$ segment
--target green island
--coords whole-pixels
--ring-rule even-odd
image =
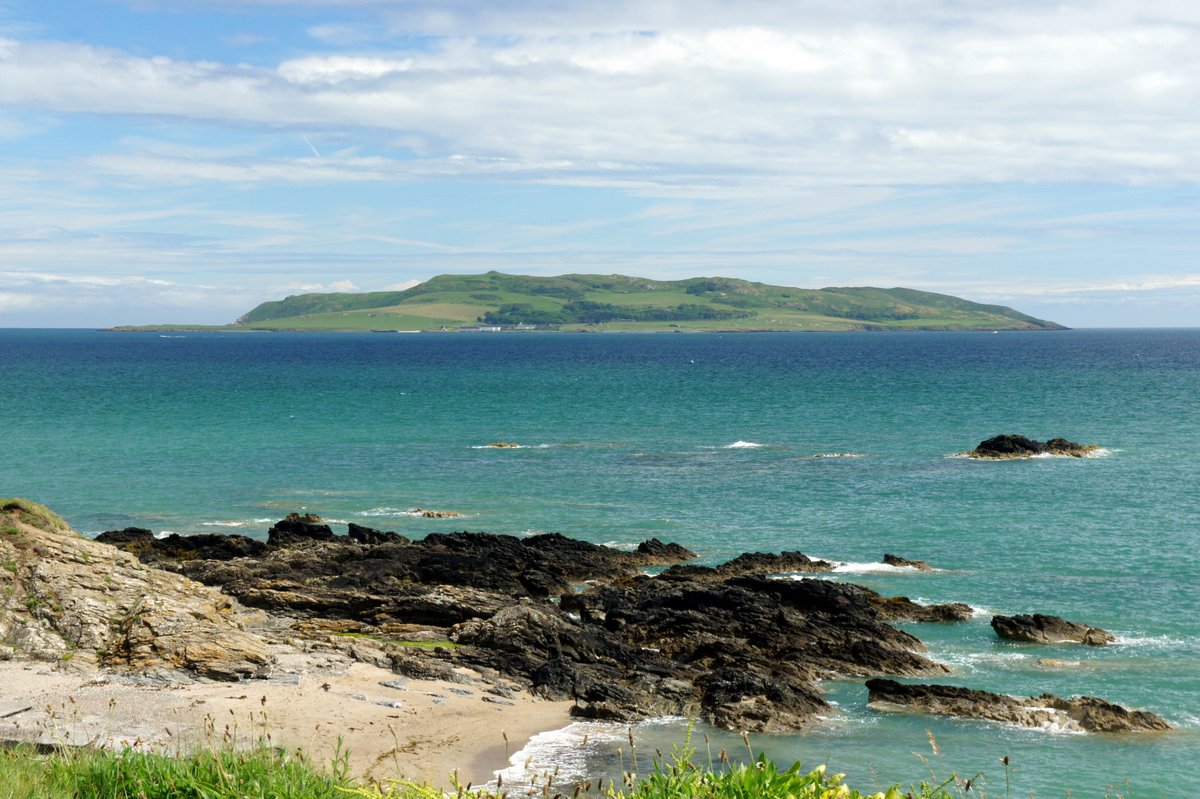
[[[404,291],[301,294],[261,304],[228,326],[169,325],[115,326],[114,331],[361,331],[390,332],[534,330],[585,331],[852,331],[915,330],[1062,330],[1062,325],[1025,315],[1005,306],[981,304],[955,297],[910,289],[862,287],[803,289],[721,277],[704,277],[667,281],[617,275],[567,275],[552,277],[512,275],[493,272],[476,275],[441,275]]]

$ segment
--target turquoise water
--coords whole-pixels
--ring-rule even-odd
[[[1161,713],[1181,729],[1159,737],[1082,736],[868,711],[860,682],[828,684],[840,712],[808,734],[755,740],[778,758],[828,763],[863,786],[984,770],[990,795],[1004,791],[1002,756],[1010,757],[1014,796],[1097,796],[1129,779],[1136,796],[1190,796],[1200,779],[1200,330],[982,334],[522,335],[104,334],[87,331],[0,331],[0,417],[4,422],[0,493],[45,501],[85,532],[139,524],[159,531],[264,533],[272,520],[293,509],[418,535],[435,530],[550,531],[621,546],[652,536],[681,542],[712,563],[742,551],[794,549],[849,564],[836,578],[929,601],[965,601],[981,609],[980,618],[960,626],[910,626],[955,673],[947,682],[1015,693],[1091,694]],[[987,625],[988,613],[1051,612],[1113,630],[1123,643],[1106,649],[1032,648],[1000,643]],[[1106,446],[1106,457],[981,463],[953,456],[1002,431]],[[886,551],[929,561],[943,570],[928,575],[869,567]],[[411,507],[460,510],[467,520],[438,522],[403,515]],[[679,737],[677,725],[642,731],[658,744]],[[606,763],[610,754],[594,742],[587,770]],[[1066,668],[1038,666],[1044,656],[1077,663]],[[521,443],[522,449],[486,449],[495,440]]]

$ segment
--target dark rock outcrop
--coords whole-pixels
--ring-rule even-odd
[[[911,568],[920,571],[934,571],[925,561],[917,560],[912,560],[892,554],[884,554],[881,562],[891,566]]]
[[[1069,621],[1057,616],[1038,614],[1023,614],[1014,616],[993,616],[990,624],[1000,637],[1021,642],[1047,644],[1070,642],[1094,646],[1104,646],[1117,640],[1114,635],[1104,630]]]
[[[115,546],[136,556],[145,563],[191,560],[228,560],[233,558],[258,556],[264,553],[267,547],[264,543],[241,535],[199,534],[186,536],[175,533],[160,539],[155,537],[151,531],[143,528],[130,527],[122,530],[106,531],[97,536],[96,541]]]
[[[1165,731],[1173,728],[1164,719],[1148,711],[1130,710],[1094,697],[1078,697],[1065,699],[1049,694],[1034,697],[1022,698],[947,685],[905,685],[889,679],[871,679],[866,682],[869,692],[869,703],[899,706],[916,711],[950,716],[982,719],[1029,727],[1094,732]]]
[[[1101,447],[1094,445],[1082,445],[1063,438],[1054,438],[1045,442],[1033,440],[1021,435],[1006,434],[993,437],[982,442],[973,450],[967,453],[968,457],[979,459],[1012,459],[1027,458],[1039,455],[1049,455],[1073,457],[1085,457],[1098,451]]]
[[[407,674],[452,672],[457,666],[503,677],[551,699],[574,699],[577,717],[629,720],[664,714],[692,715],[735,729],[783,731],[802,726],[828,708],[815,681],[835,675],[935,675],[947,670],[922,656],[920,640],[887,624],[888,619],[950,618],[955,611],[928,609],[902,598],[890,599],[861,587],[831,581],[771,579],[772,574],[832,571],[833,565],[793,551],[777,555],[749,553],[715,568],[674,565],[657,578],[645,577],[641,569],[692,557],[691,551],[652,539],[628,553],[553,534],[525,538],[477,533],[431,534],[420,542],[354,525],[351,537],[325,536],[323,524],[295,519],[279,523],[274,543],[252,557],[166,562],[162,565],[221,588],[244,604],[300,618],[314,636],[335,637],[353,656],[392,664]],[[385,631],[425,624],[457,645],[432,652],[387,650]],[[144,544],[140,536],[125,544]]]

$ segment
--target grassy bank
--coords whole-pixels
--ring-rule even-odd
[[[86,750],[44,754],[25,746],[0,751],[0,799],[335,799],[441,799],[445,794],[436,788],[399,781],[383,785],[361,785],[346,777],[343,759],[335,758],[327,768],[267,746],[245,751],[206,751],[183,758],[129,751],[114,753]],[[685,751],[658,763],[649,775],[627,775],[622,785],[583,785],[553,790],[546,784],[470,792],[465,785],[457,791],[459,797],[475,796],[484,799],[531,797],[595,797],[599,799],[843,799],[949,799],[983,795],[953,778],[942,785],[923,784],[905,789],[895,787],[884,793],[863,794],[842,782],[840,775],[829,775],[823,767],[807,770],[798,763],[784,770],[762,755],[749,764],[731,765],[723,757],[715,766],[696,766]]]

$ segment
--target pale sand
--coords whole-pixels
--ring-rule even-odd
[[[485,684],[409,680],[375,666],[355,662],[314,669],[300,668],[275,680],[258,680],[235,683],[201,682],[168,688],[131,684],[113,676],[63,672],[43,663],[0,662],[0,739],[38,740],[44,743],[86,744],[93,741],[115,748],[131,745],[174,755],[229,738],[245,746],[267,735],[272,745],[303,751],[311,760],[328,766],[341,742],[352,776],[377,781],[402,778],[449,787],[453,770],[462,784],[487,782],[533,734],[567,726],[570,702],[548,702],[518,692],[503,705],[483,701]],[[395,679],[405,683],[403,690],[379,685]],[[375,702],[401,702],[400,708],[386,707]],[[454,689],[470,691],[470,695],[454,694]]]

